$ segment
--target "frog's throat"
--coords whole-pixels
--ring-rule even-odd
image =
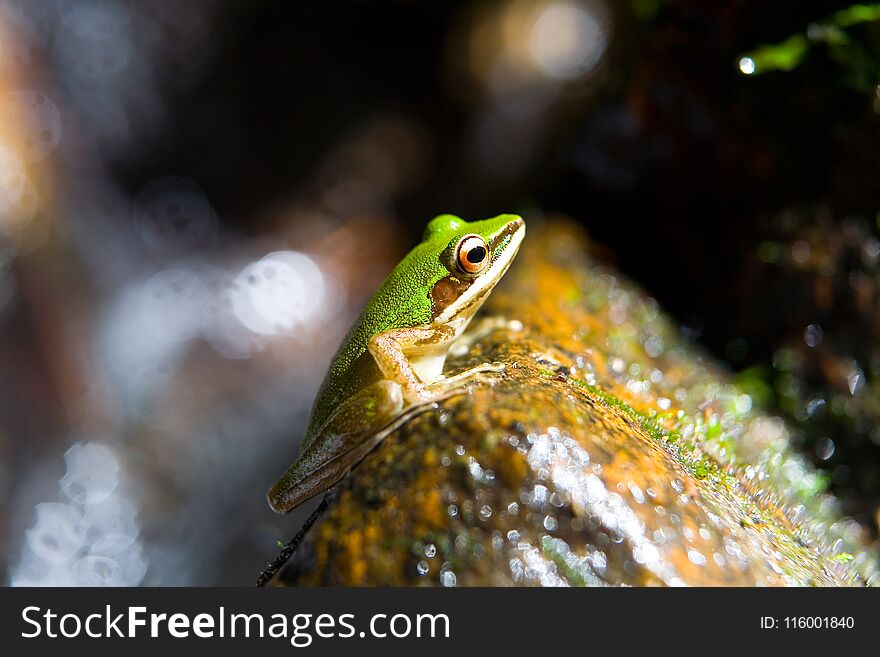
[[[503,276],[513,260],[524,237],[525,231],[521,222],[513,222],[497,235],[490,247],[490,251],[495,247],[498,241],[509,238],[510,242],[497,259],[493,261],[488,271],[477,278],[458,299],[447,307],[435,318],[434,322],[440,324],[450,324],[454,318],[461,320],[466,324],[473,316],[485,300],[495,285]]]

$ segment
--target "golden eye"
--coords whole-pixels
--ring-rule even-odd
[[[485,271],[488,267],[490,260],[489,252],[485,241],[480,237],[476,235],[467,235],[461,239],[458,245],[456,259],[459,267],[462,271],[472,275],[476,275]]]

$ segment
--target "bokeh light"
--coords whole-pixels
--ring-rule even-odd
[[[531,53],[541,71],[553,78],[564,80],[575,79],[588,73],[599,63],[608,46],[608,19],[603,7],[597,3],[553,2],[543,9],[531,29],[529,43]]]
[[[111,2],[104,0],[88,0],[64,6],[60,22],[56,27],[53,40],[55,56],[65,72],[73,78],[86,81],[117,76],[127,68],[132,57],[131,36],[127,33],[134,28],[130,11],[125,3]]]
[[[234,279],[232,301],[234,311],[242,325],[254,333],[261,335],[275,335],[289,333],[301,326],[314,320],[319,313],[328,311],[332,306],[326,297],[326,287],[323,274],[316,264],[308,256],[295,252],[288,251],[272,253],[257,261],[246,266]]]
[[[105,445],[97,442],[76,443],[65,453],[66,473],[59,483],[68,501],[44,502],[37,504],[35,524],[27,530],[18,565],[12,571],[11,584],[15,586],[133,586],[139,584],[146,574],[147,564],[142,555],[135,507],[126,493],[120,487],[120,465],[113,451]]]
[[[26,89],[9,91],[0,101],[0,119],[7,125],[14,124],[18,125],[14,143],[25,162],[37,162],[48,156],[58,145],[61,139],[62,125],[60,112],[55,103],[42,92]]]
[[[211,246],[217,232],[217,216],[201,189],[194,182],[178,177],[163,177],[146,185],[135,200],[135,220],[138,233],[149,251],[160,258],[174,257],[194,248]]]
[[[24,162],[15,150],[6,144],[0,143],[0,224],[8,231],[11,225],[21,220],[21,213],[29,204],[23,200],[28,193],[32,193],[30,184],[27,178]]]

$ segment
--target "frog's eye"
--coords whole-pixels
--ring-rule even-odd
[[[490,259],[487,245],[485,241],[477,235],[466,235],[459,242],[456,251],[456,260],[459,268],[464,272],[471,275],[476,275],[485,271],[488,267]]]

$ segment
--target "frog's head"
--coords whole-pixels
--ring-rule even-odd
[[[430,221],[425,231],[425,241],[438,242],[445,245],[438,258],[449,274],[434,284],[431,293],[434,322],[455,325],[459,333],[480,307],[511,264],[525,235],[525,223],[519,215],[504,214],[490,219],[469,222],[452,215],[441,215]]]

